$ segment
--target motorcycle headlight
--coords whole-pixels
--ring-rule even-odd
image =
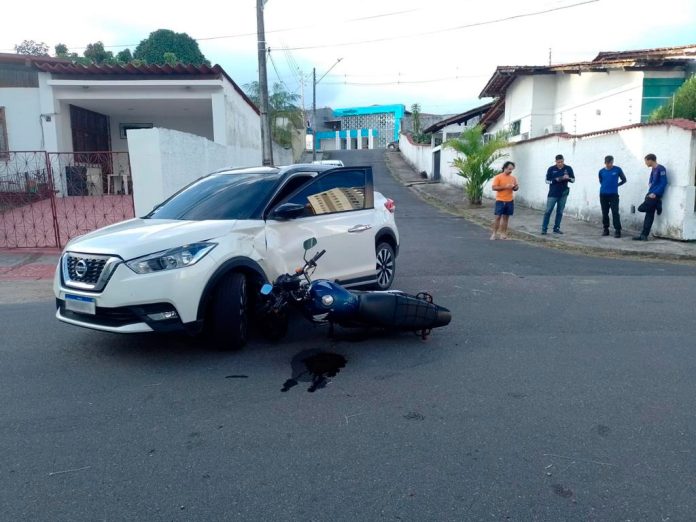
[[[191,266],[195,264],[217,246],[217,243],[203,242],[195,243],[172,249],[158,252],[128,261],[126,264],[130,269],[139,274],[143,274],[167,270],[177,269]]]

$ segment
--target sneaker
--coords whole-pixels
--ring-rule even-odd
[[[638,236],[633,237],[633,240],[640,241],[646,241],[648,240],[647,236],[641,234]]]
[[[563,234],[563,232],[559,229],[555,229],[552,231],[556,234]]]
[[[546,230],[542,230],[541,233],[541,235],[547,235],[547,231]]]
[[[621,232],[620,230],[616,230],[614,234],[614,237],[617,238],[621,238]]]
[[[604,228],[602,234],[602,236],[609,236],[610,232],[609,234],[609,230],[608,228]]]

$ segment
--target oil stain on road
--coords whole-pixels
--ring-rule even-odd
[[[292,374],[290,379],[286,380],[281,390],[282,392],[286,392],[301,382],[307,382],[311,383],[307,391],[312,393],[319,389],[324,388],[330,381],[334,377],[344,368],[347,362],[346,358],[340,354],[322,351],[317,349],[301,351],[293,357],[291,361]]]

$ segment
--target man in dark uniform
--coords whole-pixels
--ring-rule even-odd
[[[553,210],[556,206],[556,213],[553,232],[559,234],[563,233],[560,228],[563,212],[569,192],[568,183],[575,183],[575,178],[573,170],[570,166],[565,165],[563,156],[559,154],[555,159],[555,164],[548,169],[546,175],[546,183],[550,185],[547,200],[547,207],[543,218],[541,234],[546,236],[551,214]]]

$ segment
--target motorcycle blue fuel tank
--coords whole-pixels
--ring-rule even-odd
[[[327,280],[319,280],[311,282],[309,290],[310,299],[310,310],[313,316],[330,313],[332,317],[338,318],[345,317],[349,317],[355,314],[358,308],[358,300],[356,296],[338,284]]]

